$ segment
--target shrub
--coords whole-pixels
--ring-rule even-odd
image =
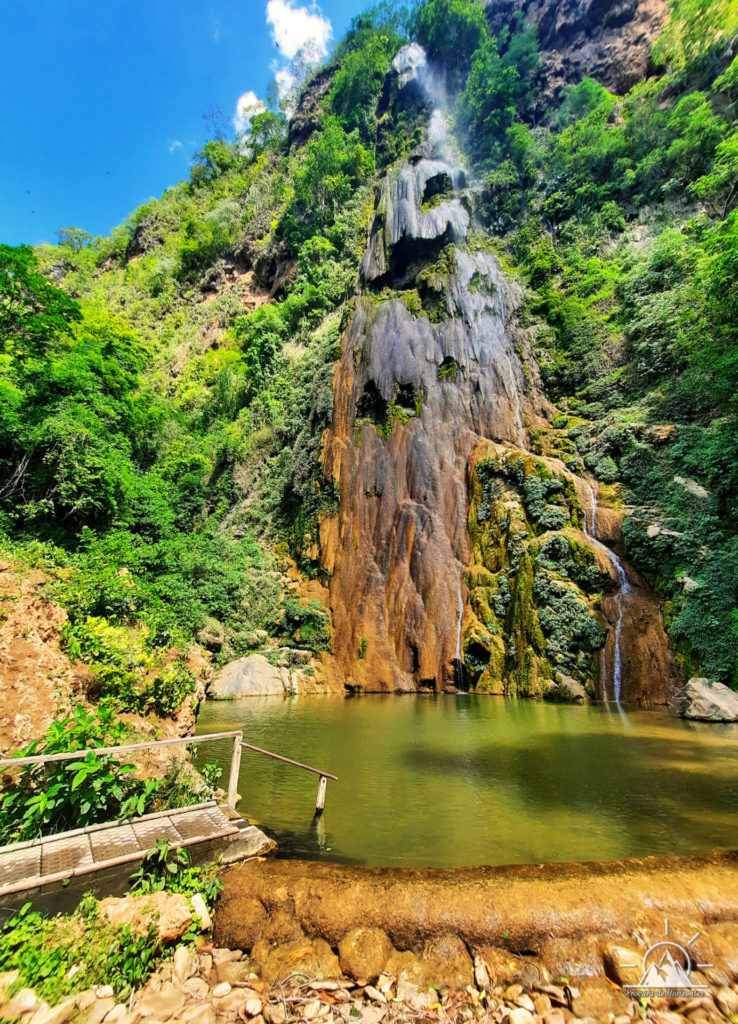
[[[111,755],[96,756],[88,748],[119,745],[126,737],[126,728],[114,715],[112,709],[102,707],[95,715],[79,707],[64,719],[51,725],[42,739],[32,743],[16,755],[22,757],[78,750],[86,752],[77,760],[22,766],[12,782],[6,776],[0,809],[0,835],[3,843],[17,842],[102,822],[140,815],[152,809],[160,783],[154,779],[143,780],[134,776],[135,766],[118,760]]]

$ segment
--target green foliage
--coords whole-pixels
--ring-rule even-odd
[[[218,877],[219,866],[215,861],[201,866],[192,866],[189,851],[183,848],[174,848],[166,841],[159,840],[143,859],[139,868],[131,878],[131,892],[141,894],[164,890],[189,896],[199,893],[209,907],[213,906],[223,888],[222,883]]]
[[[520,134],[515,132],[508,133],[515,121],[526,115],[533,96],[533,75],[538,63],[536,31],[525,28],[522,21],[516,24],[516,31],[511,34],[509,29],[499,38],[487,36],[473,55],[465,89],[460,98],[458,121],[465,132],[468,152],[483,163],[497,161],[503,154],[519,152]]]
[[[448,74],[450,87],[456,88],[462,83],[471,65],[472,57],[480,48],[488,35],[484,9],[481,4],[467,0],[425,0],[416,11],[414,30],[417,39],[425,48],[431,61],[440,63]]]
[[[284,635],[288,637],[299,647],[316,652],[327,649],[330,641],[330,619],[328,614],[317,601],[302,603],[289,598],[284,604],[280,627]]]
[[[691,183],[688,189],[695,197],[705,203],[711,215],[717,219],[725,219],[738,202],[738,130],[734,130],[731,134],[721,141],[717,147],[715,155],[715,161],[709,173]]]
[[[159,785],[157,780],[136,778],[133,764],[122,763],[111,755],[95,756],[89,748],[119,745],[126,737],[126,728],[110,708],[101,707],[95,716],[79,707],[63,720],[52,723],[41,741],[34,741],[17,755],[23,757],[79,750],[83,752],[78,760],[62,761],[22,766],[10,781],[7,777],[0,807],[0,834],[3,843],[16,842],[99,823],[143,814],[152,808]]]
[[[29,902],[0,929],[0,971],[20,970],[20,977],[14,988],[31,987],[52,1006],[71,994],[100,985],[111,985],[117,998],[124,1001],[134,989],[141,987],[155,968],[160,952],[156,932],[152,927],[147,935],[132,932],[128,926],[118,928],[103,923],[97,912],[97,901],[87,897],[74,915],[47,918],[33,911]]]
[[[64,646],[72,660],[81,659],[92,667],[95,689],[100,699],[107,698],[121,711],[145,713],[152,712],[163,717],[171,716],[178,710],[186,697],[194,691],[196,682],[194,673],[188,668],[186,656],[181,654],[173,657],[167,651],[157,650],[148,645],[146,631],[136,634],[127,629],[110,625],[104,618],[89,618],[82,622],[66,625],[63,634]]]
[[[733,0],[669,0],[669,15],[663,30],[654,47],[653,55],[656,61],[680,69],[699,58],[705,51],[734,34],[738,29],[738,11]]]
[[[347,133],[358,129],[363,142],[372,142],[376,130],[375,123],[376,107],[390,62],[401,44],[401,36],[389,25],[383,24],[377,28],[364,17],[355,20],[351,46],[336,73],[329,100],[332,108]]]
[[[15,248],[0,244],[0,353],[4,375],[15,359],[28,366],[33,359],[43,357],[64,332],[81,319],[80,307],[60,289],[50,284],[37,270],[37,261],[30,246]]]
[[[283,228],[285,237],[294,245],[334,225],[340,210],[348,201],[356,189],[365,183],[374,172],[374,159],[371,153],[360,141],[358,129],[347,133],[337,116],[324,117],[322,131],[306,145],[304,157],[294,174],[294,198],[285,216]]]

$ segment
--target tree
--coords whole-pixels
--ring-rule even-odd
[[[71,227],[60,229],[58,233],[59,245],[70,249],[76,252],[89,245],[93,240],[93,236],[85,230],[78,228]]]
[[[37,260],[30,246],[12,247],[0,244],[0,352],[11,354],[17,358],[44,353],[57,337],[82,318],[79,305],[60,289],[52,285],[36,270]]]
[[[359,142],[358,130],[346,134],[337,116],[331,115],[325,118],[323,129],[306,147],[304,161],[294,176],[294,204],[285,219],[287,232],[295,240],[308,237],[315,232],[333,224],[337,213],[348,200],[356,187],[364,182],[374,171],[373,155]]]
[[[469,149],[481,160],[496,159],[505,148],[506,133],[516,120],[525,116],[533,93],[533,74],[538,62],[536,31],[526,29],[522,22],[518,22],[516,31],[512,33],[507,29],[497,38],[487,36],[473,56],[470,71],[460,104],[460,121],[467,134]]]
[[[447,71],[450,88],[461,86],[472,62],[472,57],[488,37],[487,24],[484,9],[480,3],[463,0],[426,0],[417,11],[415,28],[418,41],[426,48],[429,58],[442,64]]]
[[[738,202],[738,130],[735,130],[717,146],[714,165],[709,173],[700,178],[688,188],[691,193],[704,202],[713,217],[724,220]]]

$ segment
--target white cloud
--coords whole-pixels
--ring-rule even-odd
[[[236,105],[236,110],[233,121],[236,131],[240,133],[247,132],[253,117],[265,111],[266,107],[254,92],[250,90],[242,94],[239,98]]]
[[[181,141],[175,139],[169,146],[169,152],[174,153],[178,149],[182,149],[183,145]]]
[[[321,58],[328,54],[328,44],[332,36],[332,26],[330,20],[324,17],[316,5],[300,7],[293,7],[290,0],[268,0],[266,12],[267,20],[271,26],[274,43],[288,60],[292,60],[305,45],[312,43]]]

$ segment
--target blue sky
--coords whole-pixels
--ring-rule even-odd
[[[369,5],[367,0],[322,0],[319,8],[307,0],[268,0],[248,0],[29,0],[4,4],[0,45],[3,87],[0,93],[0,244],[56,242],[59,228],[73,226],[105,235],[139,205],[187,175],[192,154],[207,138],[208,129],[201,115],[213,103],[230,116],[234,116],[239,98],[250,91],[263,98],[276,70],[285,68],[297,45],[312,35],[320,48],[339,38],[353,16]]]

